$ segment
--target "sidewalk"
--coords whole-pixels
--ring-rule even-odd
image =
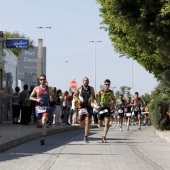
[[[0,123],[0,152],[13,147],[24,143],[38,138],[41,138],[42,134],[42,129],[40,128],[36,128],[36,124],[34,123],[32,123],[29,125],[12,124],[12,122],[2,122],[4,123]],[[69,125],[65,126],[57,125],[52,125],[48,128],[47,135],[49,135],[66,131],[71,130],[77,130],[81,129],[79,125]],[[156,130],[156,134],[161,138],[167,141],[168,142],[170,142],[170,131],[160,131]],[[92,129],[93,128],[97,128],[97,125],[90,125]]]
[[[163,131],[156,130],[156,134],[162,139],[163,139],[168,142],[170,142],[170,131],[165,131],[167,130]]]
[[[36,128],[36,124],[34,123],[30,123],[32,124],[28,125],[12,124],[12,122],[2,122],[4,123],[0,123],[0,152],[13,147],[24,143],[38,138],[41,138],[42,134],[42,129],[40,128]],[[57,125],[50,125],[47,131],[47,135],[49,135],[66,131],[71,130],[79,130],[81,126],[77,125],[69,125],[65,126]],[[91,125],[91,128],[94,128],[98,126]]]

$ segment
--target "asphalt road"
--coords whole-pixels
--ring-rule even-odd
[[[148,126],[142,127],[141,131],[138,130],[137,126],[130,126],[130,131],[126,131],[124,126],[123,131],[118,130],[120,129],[113,125],[109,130],[107,138],[108,143],[101,143],[101,137],[103,134],[103,128],[92,129],[90,130],[89,141],[90,143],[86,144],[82,143],[84,130],[76,130],[64,132],[49,136],[46,139],[46,144],[43,146],[39,144],[39,139],[29,142],[8,150],[0,153],[0,169],[3,170],[72,170],[139,170],[163,170],[161,169],[170,170],[170,143],[167,142],[161,139],[155,134],[155,130],[152,126]]]

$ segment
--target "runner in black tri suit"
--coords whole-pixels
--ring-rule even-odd
[[[73,96],[78,102],[78,114],[80,126],[84,126],[85,124],[85,133],[83,142],[85,143],[89,143],[88,138],[89,128],[92,115],[93,111],[93,109],[91,105],[91,101],[94,101],[94,104],[98,107],[99,107],[97,103],[96,102],[94,88],[90,86],[89,85],[89,79],[86,77],[84,77],[83,80],[83,85],[78,88],[75,92]]]

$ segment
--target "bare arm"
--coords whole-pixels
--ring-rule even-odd
[[[35,87],[30,95],[29,100],[36,101],[36,102],[40,102],[41,99],[36,99],[35,96],[37,93],[37,89],[39,88]]]
[[[73,95],[73,98],[78,101],[79,104],[83,102],[78,98],[80,97],[78,97],[81,90],[81,87],[80,87],[78,88],[77,88]]]

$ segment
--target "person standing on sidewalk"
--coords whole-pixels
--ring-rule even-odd
[[[21,114],[21,119],[20,123],[23,125],[29,125],[29,123],[28,123],[30,120],[31,104],[31,100],[30,102],[29,97],[28,85],[26,83],[23,87],[24,89],[20,94],[20,98]]]
[[[49,111],[49,106],[50,94],[50,90],[48,86],[46,84],[46,76],[42,74],[39,78],[40,85],[34,88],[33,92],[31,94],[29,99],[37,102],[36,107],[36,118],[37,120],[41,120],[42,128],[42,139],[40,140],[40,144],[43,145],[45,144],[45,139],[47,131],[47,123]],[[37,98],[34,97],[37,96]]]
[[[84,77],[83,80],[83,85],[78,88],[77,89],[74,94],[73,97],[78,101],[79,115],[79,120],[80,126],[84,126],[85,124],[85,131],[84,138],[83,142],[85,143],[89,143],[88,138],[90,123],[93,111],[93,108],[91,106],[91,100],[93,100],[95,105],[99,107],[96,101],[95,96],[94,88],[90,86],[89,85],[89,79],[86,77]]]
[[[15,87],[15,93],[14,91],[13,96],[16,96],[12,98],[12,104],[13,118],[13,124],[19,124],[18,119],[20,115],[20,103],[19,105],[20,97],[20,88],[19,87]]]

